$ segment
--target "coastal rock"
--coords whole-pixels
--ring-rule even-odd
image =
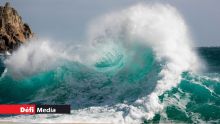
[[[23,43],[27,41],[29,39],[33,37],[33,34],[28,24],[23,22],[21,17],[18,13],[14,8],[10,7],[10,5],[8,2],[4,5],[6,6],[0,6],[0,50],[1,54],[3,52],[9,51],[11,52]]]

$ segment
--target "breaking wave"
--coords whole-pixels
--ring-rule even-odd
[[[67,45],[44,40],[33,41],[22,46],[8,58],[4,61],[7,71],[3,78],[0,79],[0,103],[27,103],[50,104],[71,104],[71,115],[46,115],[45,119],[41,119],[41,115],[4,117],[0,119],[25,122],[27,120],[34,122],[88,122],[139,123],[146,122],[156,118],[160,115],[161,120],[168,122],[169,118],[165,111],[171,105],[176,105],[189,116],[189,114],[184,110],[190,98],[190,93],[184,93],[180,87],[185,84],[192,82],[191,76],[195,75],[201,68],[202,64],[193,49],[193,45],[188,31],[187,26],[181,16],[175,8],[169,5],[155,4],[149,5],[139,4],[118,12],[114,12],[96,19],[92,22],[88,32],[88,43],[77,45]],[[198,122],[199,115],[195,114],[190,120],[193,122]],[[174,93],[169,97],[170,91]],[[219,95],[215,94],[218,100]],[[201,88],[205,86],[200,84]],[[5,96],[6,92],[9,95]]]

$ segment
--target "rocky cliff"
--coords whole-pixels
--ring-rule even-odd
[[[23,43],[27,41],[29,39],[33,37],[33,34],[28,24],[23,22],[21,17],[15,9],[11,7],[9,3],[7,3],[3,6],[0,6],[0,52],[4,52],[9,51],[11,52]]]

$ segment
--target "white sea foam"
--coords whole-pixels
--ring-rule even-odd
[[[79,58],[77,54],[72,54],[66,53],[69,51],[65,47],[58,43],[59,44],[53,44],[51,41],[47,40],[35,40],[21,46],[21,47],[5,60],[5,64],[8,69],[8,73],[14,77],[15,78],[21,78],[39,73],[48,70],[53,69],[58,66],[60,65],[62,60],[79,61]]]
[[[160,73],[161,79],[157,83],[155,90],[149,95],[136,101],[136,107],[131,107],[128,116],[131,116],[134,120],[136,119],[141,120],[141,118],[151,119],[154,117],[155,113],[159,112],[163,109],[163,105],[160,102],[158,96],[163,94],[165,91],[177,86],[181,79],[181,73],[185,71],[196,71],[200,68],[200,63],[197,56],[192,48],[192,44],[187,27],[184,21],[181,16],[176,9],[169,5],[153,4],[155,5],[147,5],[139,4],[123,11],[118,13],[113,13],[105,16],[100,19],[94,21],[99,25],[93,24],[90,30],[90,37],[93,39],[98,39],[97,41],[99,44],[99,39],[104,37],[116,39],[122,37],[126,37],[126,44],[133,41],[139,41],[147,45],[152,47],[154,51],[159,62],[164,62],[163,68]],[[141,110],[137,109],[142,106],[146,111]],[[139,116],[132,116],[137,115]]]

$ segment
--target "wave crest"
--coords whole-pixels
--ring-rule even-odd
[[[153,78],[158,79],[155,83],[156,85],[152,92],[138,99],[131,104],[119,103],[111,107],[107,110],[103,107],[88,108],[77,111],[74,116],[76,121],[81,120],[85,121],[84,117],[91,122],[95,119],[94,116],[103,117],[101,114],[114,113],[110,116],[114,118],[116,114],[122,123],[136,123],[141,122],[143,118],[148,120],[153,118],[155,114],[163,110],[164,105],[160,102],[159,97],[161,95],[166,91],[178,85],[181,80],[181,74],[185,71],[197,71],[200,67],[200,63],[196,54],[192,48],[192,44],[186,24],[175,8],[169,5],[155,4],[150,5],[138,4],[122,11],[112,13],[94,20],[89,29],[88,42],[89,43],[80,45],[79,49],[54,47],[41,42],[32,42],[28,45],[23,46],[5,61],[9,73],[20,76],[21,75],[34,74],[55,68],[60,65],[60,61],[67,60],[73,62],[77,62],[91,69],[92,69],[107,73],[112,70],[114,75],[120,75],[121,70],[131,71],[135,64],[140,65],[142,64],[150,66],[135,66],[138,67],[146,67],[147,71],[144,72],[152,71],[151,68],[154,68],[154,63],[157,63],[162,69],[155,70],[160,72]],[[141,61],[142,55],[146,55],[147,60]],[[144,48],[147,52],[143,54],[138,52],[143,52],[142,48]],[[104,113],[97,113],[96,111],[101,112],[103,109]],[[93,113],[90,115],[87,113]]]

